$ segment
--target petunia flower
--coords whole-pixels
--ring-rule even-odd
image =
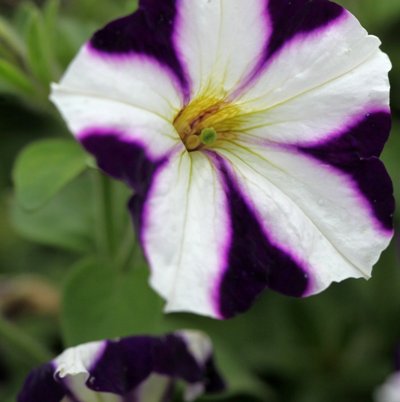
[[[389,377],[384,384],[377,389],[375,393],[375,402],[400,402],[400,372],[396,372]]]
[[[386,380],[386,381],[375,390],[374,395],[374,402],[400,402],[400,347],[397,347],[394,360],[395,370]]]
[[[368,35],[354,16],[333,2],[321,0],[140,0],[139,11],[111,23],[97,33],[81,50],[58,85],[54,85],[51,98],[60,110],[71,130],[109,175],[126,182],[136,192],[129,206],[151,269],[151,285],[167,300],[166,311],[188,311],[219,318],[228,318],[249,308],[258,295],[267,288],[295,297],[309,296],[347,278],[369,278],[374,265],[392,237],[393,194],[391,182],[379,157],[391,127],[388,74],[392,64],[380,48],[380,39]]]
[[[140,336],[89,343],[68,349],[51,362],[43,365],[30,373],[18,397],[18,402],[165,402],[172,400],[175,383],[179,380],[186,382],[185,401],[192,401],[202,394],[223,391],[224,383],[214,365],[210,340],[203,333],[191,331],[181,331],[161,337]]]

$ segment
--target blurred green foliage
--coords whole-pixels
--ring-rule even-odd
[[[298,402],[371,402],[373,389],[392,371],[392,353],[400,338],[400,281],[398,236],[376,267],[373,278],[369,282],[352,280],[333,286],[321,295],[305,300],[295,300],[272,293],[265,293],[249,313],[224,323],[184,314],[163,315],[161,299],[147,286],[148,271],[137,247],[133,249],[134,239],[129,217],[125,207],[130,192],[122,185],[108,180],[92,167],[93,163],[74,143],[48,98],[50,83],[58,79],[82,43],[100,26],[111,19],[132,11],[136,1],[116,0],[99,4],[95,0],[30,2],[9,0],[0,2],[0,315],[11,336],[0,336],[0,401],[11,402],[28,371],[45,358],[47,353],[57,354],[64,347],[95,339],[141,333],[160,333],[178,328],[201,328],[213,337],[220,365],[232,386],[229,394],[217,400],[231,401]],[[379,36],[394,65],[391,73],[394,128],[383,156],[395,184],[396,199],[400,199],[400,52],[398,39],[400,35],[400,2],[393,0],[341,0],[341,4],[353,11],[369,31]],[[21,353],[12,330],[25,334],[32,343],[32,353]],[[27,145],[39,139],[43,140],[27,147],[15,163],[18,153]],[[400,215],[397,211],[396,224],[398,228]],[[13,192],[13,180],[18,190]]]

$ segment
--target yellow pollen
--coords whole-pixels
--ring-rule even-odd
[[[238,117],[240,113],[239,107],[233,104],[212,96],[199,96],[181,110],[174,120],[174,125],[188,151],[192,151],[212,146],[222,139],[234,138],[235,134],[233,133],[234,129],[238,124]]]

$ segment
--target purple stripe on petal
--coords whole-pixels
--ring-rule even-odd
[[[96,33],[91,40],[90,44],[93,49],[105,53],[115,55],[134,53],[153,57],[163,65],[167,66],[174,72],[180,83],[186,96],[189,92],[187,78],[183,69],[173,42],[174,25],[176,16],[176,0],[141,0],[139,8],[135,13],[112,22]]]
[[[154,371],[159,374],[171,376],[170,377],[183,379],[189,383],[195,383],[201,381],[203,375],[202,370],[193,356],[189,351],[186,342],[179,336],[172,334],[159,339],[155,347],[154,353],[155,357],[155,362]]]
[[[137,397],[135,392],[132,393],[127,395],[122,396],[121,398],[121,402],[140,402],[138,397]]]
[[[126,183],[135,189],[135,192],[141,195],[145,194],[151,182],[153,174],[163,164],[162,160],[152,160],[146,153],[144,146],[137,142],[127,140],[122,134],[111,130],[91,129],[80,135],[79,138],[85,149],[95,157],[100,168],[111,176]]]
[[[92,390],[99,392],[109,392],[129,398],[134,394],[134,390],[153,373],[167,376],[173,379],[180,379],[190,383],[204,383],[207,391],[212,392],[222,391],[223,382],[210,359],[204,367],[200,366],[190,351],[184,339],[177,335],[171,334],[161,338],[153,337],[135,337],[125,338],[118,341],[109,341],[102,355],[90,370],[90,377],[87,384]]]
[[[396,372],[400,372],[400,345],[397,345],[395,349],[394,360],[394,367]]]
[[[135,194],[132,198],[129,205],[137,230],[142,226],[142,215],[143,205],[146,198],[156,171],[165,163],[166,159],[154,160],[148,157],[143,146],[135,142],[121,138],[121,133],[98,129],[92,129],[79,136],[80,140],[87,151],[94,155],[100,168],[114,178],[124,181],[135,190]]]
[[[297,149],[306,154],[347,174],[352,179],[367,202],[375,217],[385,231],[393,231],[393,215],[395,206],[392,182],[383,164],[378,158],[388,137],[391,126],[391,113],[379,111],[365,114],[363,118],[340,134],[325,142],[309,146],[298,146]]]
[[[220,315],[225,318],[229,318],[248,309],[260,293],[266,288],[271,289],[290,296],[300,297],[306,294],[309,284],[308,274],[291,255],[272,243],[262,228],[256,213],[242,194],[232,175],[220,158],[217,163],[222,174],[229,204],[229,211],[231,218],[232,240],[228,259],[227,268],[223,275],[218,288],[218,302]]]
[[[163,337],[141,336],[128,337],[117,340],[103,341],[100,349],[92,359],[90,367],[86,368],[86,352],[90,352],[91,345],[80,345],[79,350],[75,348],[70,349],[56,359],[57,365],[50,363],[44,365],[32,371],[26,380],[22,390],[18,397],[18,402],[60,402],[65,399],[72,402],[84,402],[83,385],[95,392],[117,394],[122,402],[139,402],[142,397],[142,385],[149,386],[145,383],[154,374],[159,374],[167,380],[160,383],[163,398],[163,402],[171,402],[173,394],[173,388],[176,380],[184,380],[186,383],[203,386],[206,392],[214,392],[222,390],[221,386],[223,382],[216,370],[212,361],[211,348],[202,350],[197,348],[196,342],[200,341],[209,344],[209,340],[205,336],[200,334],[200,339],[185,331],[181,333],[171,334]],[[87,378],[85,385],[75,381],[82,381]]]
[[[52,363],[48,363],[43,365],[32,371],[25,381],[22,389],[18,396],[17,401],[20,402],[60,402],[66,394],[66,391],[62,385],[55,381],[54,376],[55,372],[55,368]]]
[[[214,360],[212,356],[206,361],[205,366],[206,379],[205,382],[205,389],[207,393],[216,393],[224,391],[226,389],[226,385],[224,381],[218,372]]]
[[[190,351],[184,337],[172,334],[160,339],[155,351],[155,371],[159,374],[168,376],[177,379],[182,379],[189,383],[200,383],[204,384],[206,393],[222,392],[225,388],[225,384],[222,378],[217,371],[214,363],[213,356],[210,356],[205,360],[203,368]]]
[[[265,56],[265,60],[267,60],[298,34],[311,32],[324,27],[328,25],[337,19],[346,11],[340,6],[327,0],[269,0],[268,5],[268,11],[273,28],[266,52]]]
[[[90,375],[87,386],[96,392],[109,392],[120,395],[125,395],[129,393],[148,377],[153,370],[154,363],[153,358],[153,352],[155,339],[150,337],[134,337],[130,338],[125,338],[118,341],[108,341],[104,351],[102,355],[89,371]]]

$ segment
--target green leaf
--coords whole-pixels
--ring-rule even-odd
[[[159,325],[161,318],[161,310],[162,302],[150,288],[147,284],[148,271],[142,262],[137,262],[134,268],[124,271],[118,271],[104,262],[92,258],[84,261],[73,267],[66,281],[63,293],[61,322],[65,341],[68,346],[99,339],[112,338],[137,334],[153,333],[159,331]]]
[[[370,0],[364,0],[361,2],[358,0],[338,0],[337,2],[347,8],[356,15],[362,24],[366,27],[368,31],[374,32],[375,30],[380,29],[396,22],[400,11],[400,2],[391,0],[382,1]]]
[[[35,93],[35,89],[33,85],[30,80],[22,70],[16,66],[3,59],[0,59],[0,89],[21,92],[27,95],[31,95]]]
[[[56,65],[54,61],[54,55],[52,54],[50,41],[46,31],[45,23],[43,17],[38,9],[32,6],[31,10],[30,17],[27,27],[26,38],[28,53],[29,66],[36,78],[44,85],[47,91],[50,82],[54,79],[58,77],[58,71],[56,71]]]
[[[273,401],[273,393],[271,389],[257,377],[256,373],[252,371],[250,367],[238,359],[234,349],[228,348],[223,344],[223,340],[222,337],[219,341],[214,339],[213,343],[217,360],[218,366],[227,383],[227,396],[231,396],[244,393],[255,397],[259,397],[262,401]]]
[[[394,187],[394,192],[396,200],[400,200],[400,171],[398,165],[400,146],[399,133],[400,135],[400,121],[394,117],[393,122],[393,127],[392,132],[386,145],[384,149],[382,157],[386,165],[388,171],[392,179]],[[400,217],[400,208],[396,208],[395,214],[398,220]]]
[[[45,24],[45,27],[47,34],[54,34],[56,30],[57,25],[57,21],[60,7],[60,0],[48,0],[45,5],[43,11],[44,20]]]
[[[56,139],[51,139],[33,143],[23,150],[18,158],[14,169],[13,176],[16,189],[16,195],[18,203],[24,208],[31,210],[41,207],[69,182],[85,170],[86,166],[87,156],[78,144],[72,140]]]
[[[12,205],[12,224],[19,234],[33,241],[43,244],[62,248],[81,253],[93,250],[94,246],[93,238],[94,216],[92,200],[92,190],[90,181],[88,175],[83,175],[68,185],[62,190],[42,208],[34,211],[29,211],[22,208],[15,201]]]
[[[21,58],[24,59],[26,55],[26,48],[24,43],[21,39],[18,34],[10,23],[5,19],[0,16],[0,43],[3,42],[7,48],[8,48],[17,55]]]

